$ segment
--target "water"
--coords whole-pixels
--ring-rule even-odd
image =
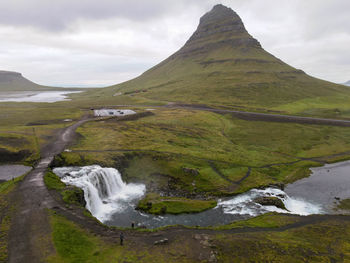
[[[337,199],[346,199],[350,198],[350,161],[346,161],[333,164],[328,164],[322,167],[313,168],[311,169],[312,173],[310,177],[302,179],[294,183],[287,186],[285,190],[289,195],[298,196],[304,199],[321,205],[323,210],[327,213],[335,213],[334,208],[337,204]]]
[[[245,219],[269,212],[290,213],[302,215],[317,214],[323,212],[320,206],[295,197],[291,197],[281,190],[272,188],[262,190],[254,189],[246,193],[230,198],[219,200],[216,208],[195,214],[167,215],[157,216],[143,213],[135,209],[137,202],[144,196],[146,189],[144,184],[127,184],[123,182],[120,174],[115,168],[105,168],[95,165],[96,166],[55,168],[54,171],[66,184],[74,185],[83,189],[87,203],[86,207],[94,216],[107,225],[130,227],[132,221],[138,222],[137,225],[151,228],[179,224],[191,226],[207,226],[227,224],[233,221]],[[255,198],[265,196],[276,197],[282,200],[288,210],[280,209],[274,206],[263,206],[254,202]]]
[[[51,103],[60,101],[64,101],[71,100],[67,98],[68,93],[69,94],[75,93],[79,93],[82,91],[26,91],[24,92],[0,92],[0,102],[46,102]]]
[[[86,202],[86,207],[95,217],[101,221],[106,221],[114,214],[123,212],[133,201],[141,198],[145,192],[145,185],[139,184],[127,184],[121,180],[121,176],[117,170],[113,168],[103,168],[96,165],[94,166],[89,166],[78,168],[55,168],[54,172],[61,177],[62,181],[67,184],[76,186],[84,190],[84,195]]]
[[[0,181],[5,181],[10,180],[13,178],[15,178],[23,175],[28,172],[33,168],[31,167],[30,167],[22,165],[1,165],[0,168]]]

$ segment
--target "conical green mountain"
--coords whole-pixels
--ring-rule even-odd
[[[192,103],[199,103],[211,105],[259,107],[270,108],[302,100],[319,97],[338,96],[350,91],[343,86],[316,79],[307,75],[303,71],[293,68],[264,50],[258,41],[248,33],[241,19],[233,10],[222,5],[217,5],[201,18],[198,28],[182,48],[170,57],[133,80],[111,87],[111,92],[131,95],[148,99],[169,102]]]

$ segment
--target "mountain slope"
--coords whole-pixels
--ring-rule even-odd
[[[344,85],[349,86],[350,86],[350,80],[345,83],[344,84]]]
[[[311,99],[318,97],[336,97],[350,93],[345,87],[310,77],[303,72],[288,65],[264,50],[258,41],[247,32],[239,16],[232,10],[222,5],[217,5],[200,19],[200,23],[196,31],[181,49],[165,60],[133,80],[103,90],[104,95],[118,93],[127,94],[152,100],[188,103],[203,103],[213,105],[260,107],[269,108],[295,102],[300,100]]]
[[[23,77],[21,73],[14,72],[8,71],[0,71],[0,91],[34,91],[39,89],[46,90],[50,90],[54,88],[42,86],[32,82],[29,80]]]

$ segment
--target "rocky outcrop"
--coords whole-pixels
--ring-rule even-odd
[[[261,48],[261,44],[248,33],[241,19],[236,12],[229,8],[220,4],[215,6],[212,10],[201,17],[198,28],[186,43],[183,48],[178,51],[175,55],[187,56],[196,54],[205,53],[211,50],[218,48],[218,46],[226,45],[238,48]]]
[[[184,173],[194,175],[192,176],[196,176],[199,175],[199,171],[197,169],[184,167],[182,169]]]
[[[286,210],[288,211],[285,206],[281,199],[280,199],[276,197],[259,197],[255,199],[254,198],[254,202],[264,206],[276,206],[276,207],[281,209]]]

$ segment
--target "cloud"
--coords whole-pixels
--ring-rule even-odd
[[[13,0],[0,2],[0,69],[19,71],[29,78],[42,84],[53,85],[109,85],[124,81],[134,77],[166,58],[181,47],[196,29],[200,16],[211,9],[214,4],[222,3],[234,9],[242,18],[249,32],[260,41],[265,49],[295,67],[300,68],[317,77],[337,82],[344,82],[350,78],[350,56],[348,50],[350,39],[350,1],[346,0],[263,0],[176,0],[171,1],[157,0],[98,0],[61,0],[57,1],[39,0]]]

